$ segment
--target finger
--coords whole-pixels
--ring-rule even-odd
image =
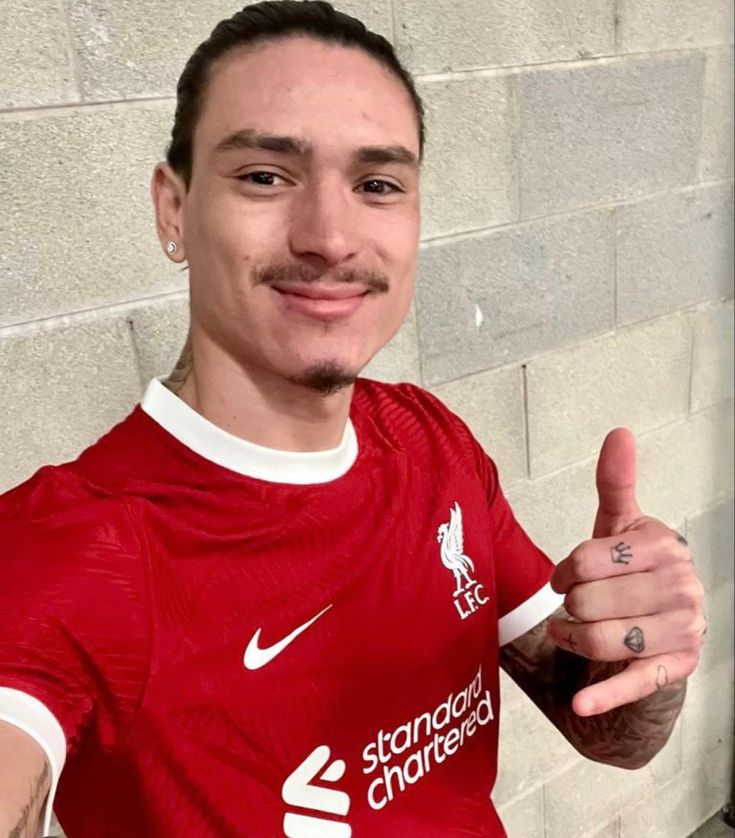
[[[633,661],[621,672],[605,680],[584,688],[573,697],[572,703],[573,711],[582,717],[604,713],[623,705],[635,702],[671,685],[677,684],[692,673],[697,663],[697,656],[692,653],[671,653],[643,660]]]
[[[548,631],[550,639],[561,648],[592,660],[610,662],[652,657],[663,653],[688,651],[698,653],[703,641],[706,619],[701,610],[686,609],[667,613],[628,619],[615,619],[584,623],[559,619],[549,620]]]
[[[703,609],[704,589],[691,563],[674,563],[668,567],[573,585],[566,595],[563,606],[569,615],[582,622],[591,622],[613,619],[622,619],[656,614],[662,612],[686,609]]]
[[[653,570],[662,564],[670,565],[674,561],[685,562],[691,561],[688,548],[679,542],[674,531],[659,522],[651,520],[639,528],[630,530],[618,536],[591,539],[581,543],[556,567],[550,581],[553,589],[558,593],[567,593],[573,585],[628,574]]]
[[[642,515],[636,499],[636,449],[635,436],[626,428],[617,428],[608,433],[603,443],[598,460],[596,475],[596,481],[598,496],[598,508],[592,537],[604,537],[621,532]]]

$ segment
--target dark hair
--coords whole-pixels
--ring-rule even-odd
[[[415,106],[418,122],[420,158],[423,154],[425,136],[424,109],[410,74],[399,61],[391,44],[383,37],[367,29],[361,21],[334,9],[330,3],[323,0],[270,0],[247,6],[233,16],[218,23],[207,40],[200,44],[187,62],[177,84],[177,104],[171,142],[167,150],[167,162],[183,179],[188,190],[191,182],[193,161],[193,135],[201,110],[212,64],[230,50],[242,46],[292,35],[305,34],[325,42],[360,48],[378,61],[402,81]]]

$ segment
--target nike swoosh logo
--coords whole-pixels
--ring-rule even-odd
[[[307,622],[297,628],[277,643],[265,648],[258,646],[261,633],[260,628],[255,632],[246,649],[243,659],[244,666],[251,671],[260,668],[268,663],[284,650],[292,641],[308,628],[333,605],[330,604]]]

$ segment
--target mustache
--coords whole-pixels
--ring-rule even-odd
[[[261,284],[271,285],[281,283],[314,283],[325,278],[326,273],[306,264],[296,265],[270,265],[257,268],[252,272],[256,285]],[[368,290],[380,293],[386,293],[389,289],[389,279],[384,273],[377,271],[357,269],[339,269],[328,274],[330,279],[342,283],[358,283],[365,286]]]

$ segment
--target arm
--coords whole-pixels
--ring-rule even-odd
[[[599,501],[592,539],[580,544],[556,567],[550,582],[555,591],[565,595],[562,615],[552,617],[500,650],[503,668],[579,751],[591,759],[622,767],[637,768],[649,761],[666,743],[684,701],[686,679],[696,667],[707,626],[704,610],[704,589],[696,573],[686,539],[656,519],[643,516],[635,498],[635,440],[629,432],[619,428],[607,435],[598,460],[596,477]]]
[[[42,749],[31,737],[15,726],[4,722],[0,722],[0,813],[0,838],[35,838],[40,834],[44,804],[50,788],[50,773],[47,761]]]
[[[626,662],[610,663],[589,660],[559,647],[547,637],[550,620],[546,620],[513,642],[500,649],[501,666],[577,750],[589,759],[625,768],[639,768],[648,762],[663,746],[669,738],[685,697],[685,681],[667,684],[661,672],[657,691],[631,704],[626,704],[597,715],[580,716],[572,708],[572,699],[577,692],[592,684],[614,676],[626,668]],[[553,617],[567,619],[567,613],[561,608]]]

